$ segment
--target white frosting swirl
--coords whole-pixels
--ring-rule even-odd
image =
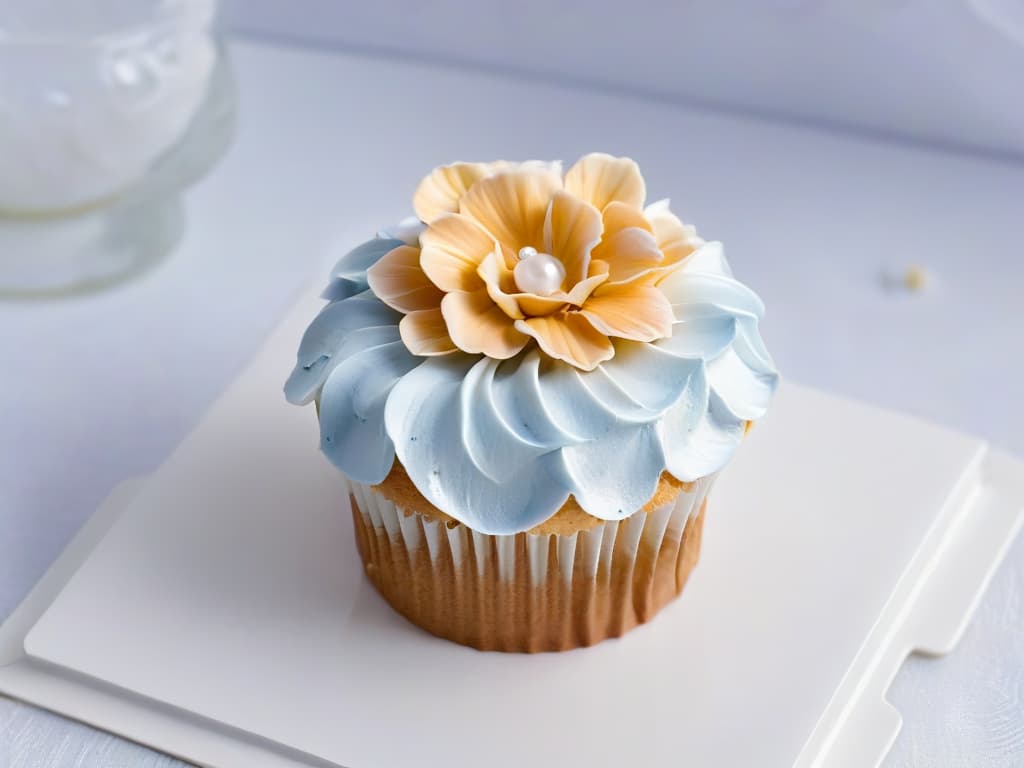
[[[717,472],[730,458],[744,434],[745,422],[763,416],[779,377],[757,330],[764,309],[759,297],[732,277],[719,242],[705,243],[659,285],[674,307],[673,335],[649,344],[616,340],[614,357],[588,372],[549,359],[533,345],[507,361],[459,353],[427,358],[413,356],[401,342],[397,326],[401,317],[366,290],[365,271],[382,254],[417,234],[402,232],[401,239],[384,233],[341,259],[325,297],[331,301],[312,322],[301,343],[296,367],[284,388],[289,401],[301,404],[320,397],[321,449],[334,464],[358,482],[373,484],[384,481],[397,457],[420,492],[434,505],[478,532],[508,534],[524,531],[550,518],[571,494],[588,513],[605,520],[624,519],[650,500],[664,471],[686,482]]]

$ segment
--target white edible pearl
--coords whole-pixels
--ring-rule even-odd
[[[531,246],[524,246],[518,253],[518,259],[521,260],[537,255],[538,253],[537,249]]]
[[[539,252],[534,248],[527,246],[519,251],[519,261],[515,266],[513,275],[516,285],[521,292],[534,294],[540,296],[549,296],[559,290],[566,275],[564,267],[559,260],[549,254]]]

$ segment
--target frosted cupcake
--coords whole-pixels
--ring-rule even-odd
[[[778,377],[757,330],[764,306],[753,292],[733,278],[719,242],[706,242],[671,212],[667,199],[645,206],[645,183],[634,161],[591,153],[563,174],[558,163],[457,163],[436,169],[420,183],[412,202],[417,216],[361,245],[339,260],[325,295],[329,303],[312,322],[299,347],[297,364],[284,389],[291,403],[318,403],[321,451],[348,477],[358,547],[368,578],[397,611],[433,634],[480,649],[527,652],[571,649],[614,637],[647,620],[679,594],[697,561],[708,492],[752,421],[765,414]]]

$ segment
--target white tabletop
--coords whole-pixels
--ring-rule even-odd
[[[0,304],[0,544],[0,618],[12,611],[78,527],[118,482],[156,468],[267,334],[301,288],[330,261],[331,253],[404,214],[418,176],[437,163],[460,157],[574,157],[593,148],[633,154],[644,167],[652,195],[672,195],[675,207],[709,236],[724,240],[736,271],[762,294],[770,308],[764,332],[784,374],[798,381],[908,412],[978,435],[1024,457],[1024,421],[1017,396],[1024,388],[1017,298],[1024,283],[1020,244],[1024,238],[1024,166],[871,141],[584,90],[546,86],[408,63],[236,43],[233,47],[241,98],[240,134],[228,157],[188,197],[189,232],[173,257],[142,278],[107,293],[57,302]],[[1024,761],[1024,664],[1018,650],[1024,646],[1024,542],[1015,544],[957,651],[939,662],[912,658],[896,680],[891,696],[906,720],[889,765],[1014,765]],[[0,699],[0,764],[61,766],[172,765],[171,759],[19,704]],[[883,274],[920,262],[934,276],[927,290],[914,296],[884,287]]]

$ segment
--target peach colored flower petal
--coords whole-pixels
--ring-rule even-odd
[[[607,264],[604,262],[599,262],[599,270],[595,273],[592,268],[591,276],[577,283],[565,297],[566,301],[577,306],[582,306],[595,289],[607,280],[608,276]]]
[[[567,172],[564,183],[566,191],[588,202],[600,210],[613,201],[619,201],[635,208],[642,208],[645,196],[645,184],[637,164],[629,158],[616,158],[603,153],[593,153],[583,157]]]
[[[538,170],[518,170],[499,173],[479,181],[461,198],[459,206],[460,213],[471,216],[496,239],[516,253],[524,246],[531,246],[538,249],[543,249],[543,229],[548,205],[553,195],[561,189],[561,178],[550,171]]]
[[[490,163],[491,169],[489,176],[499,172],[512,171],[537,171],[553,173],[561,178],[563,174],[562,165],[561,161],[551,161],[529,160],[520,162],[506,161],[497,161]]]
[[[635,272],[627,277],[614,281],[609,282],[615,290],[622,286],[635,284],[656,285],[683,266],[683,262],[693,253],[703,245],[704,241],[698,237],[694,239],[685,239],[666,244],[660,247],[664,258],[659,264]]]
[[[498,246],[492,237],[471,218],[457,214],[446,213],[437,217],[420,236],[422,250],[421,261],[422,269],[434,284],[446,292],[457,290],[470,291],[479,289],[482,285],[476,270],[487,255],[495,251]]]
[[[411,311],[403,317],[399,324],[399,329],[402,340],[412,354],[420,356],[433,356],[447,354],[458,350],[448,333],[446,324],[440,308]]]
[[[549,296],[539,296],[534,294],[524,293],[514,294],[514,298],[523,311],[524,315],[531,317],[546,316],[558,311],[568,303],[568,295],[562,292]]]
[[[704,242],[698,238],[694,240],[688,239],[683,239],[661,245],[664,258],[663,263],[666,267],[676,265],[700,247]]]
[[[685,224],[669,210],[669,202],[666,198],[648,206],[644,211],[645,218],[649,221],[656,240],[665,255],[665,262],[670,263],[680,260],[704,243],[703,239],[699,237],[694,226]]]
[[[456,291],[446,294],[441,304],[441,310],[451,339],[459,349],[472,354],[482,354],[495,359],[507,359],[519,352],[528,343],[528,337],[515,328],[514,320],[508,317],[492,300],[484,288],[471,292]]]
[[[603,214],[605,225],[605,242],[594,251],[594,258],[602,257],[612,262],[610,278],[600,289],[601,294],[611,293],[627,285],[655,285],[678,267],[679,263],[703,243],[692,226],[683,224],[668,208],[668,200],[662,200],[648,206],[643,212],[644,226],[616,230],[617,226],[628,222],[636,216],[633,210],[614,203],[607,206]],[[636,228],[652,233],[654,243],[662,255],[660,259],[654,258],[650,240],[637,233]],[[635,230],[629,235],[621,234],[630,229]]]
[[[511,318],[516,319],[522,319],[525,315],[513,294],[518,293],[512,270],[506,266],[504,257],[499,257],[497,253],[491,253],[486,256],[477,269],[477,275],[481,278],[492,301],[501,308],[503,312]]]
[[[614,348],[611,341],[603,334],[596,330],[591,323],[577,312],[568,312],[516,321],[515,326],[519,331],[535,338],[543,351],[551,357],[568,363],[583,370],[592,370],[603,361],[610,359],[614,356]]]
[[[663,263],[656,266],[640,270],[618,280],[605,282],[597,292],[604,296],[624,289],[630,286],[636,286],[645,285],[649,286],[656,285],[683,266],[683,261],[676,261],[669,264]]]
[[[501,244],[501,255],[502,257],[500,261],[504,264],[509,275],[511,277],[514,269],[519,260],[517,252],[513,251],[512,248],[504,244]]]
[[[562,286],[563,290],[568,290],[587,276],[591,251],[602,238],[602,217],[600,212],[589,204],[564,192],[556,192],[548,207],[544,224],[544,240],[543,251],[552,255],[560,260],[566,271],[566,276]]]
[[[374,294],[387,305],[403,313],[413,311],[439,307],[443,294],[428,278],[420,266],[420,248],[404,245],[393,249],[380,258],[367,272],[367,280]]]
[[[627,227],[603,239],[593,252],[594,258],[609,263],[609,280],[598,289],[603,292],[611,289],[614,284],[627,280],[634,275],[659,264],[663,257],[652,234],[638,227]]]
[[[654,233],[659,245],[681,239],[687,236],[689,229],[694,236],[696,232],[693,227],[688,227],[682,223],[678,217],[669,210],[669,200],[665,198],[648,205],[644,210],[643,215],[650,224],[650,230]]]
[[[637,227],[649,232],[654,232],[651,224],[645,216],[639,209],[618,201],[613,201],[604,208],[602,214],[604,233],[606,237],[628,227]]]
[[[616,292],[590,298],[579,312],[602,334],[643,342],[649,342],[671,335],[674,316],[671,303],[660,290],[652,286],[639,285],[626,287]]]
[[[459,200],[476,181],[492,173],[492,164],[457,162],[452,164],[436,168],[420,182],[414,195],[413,202],[415,213],[420,220],[429,223],[442,213],[458,211]]]
[[[657,266],[641,270],[621,279],[603,284],[599,293],[604,296],[630,287],[643,285],[650,286],[659,284],[670,275],[683,266],[685,255],[683,259],[668,264],[664,263]]]

